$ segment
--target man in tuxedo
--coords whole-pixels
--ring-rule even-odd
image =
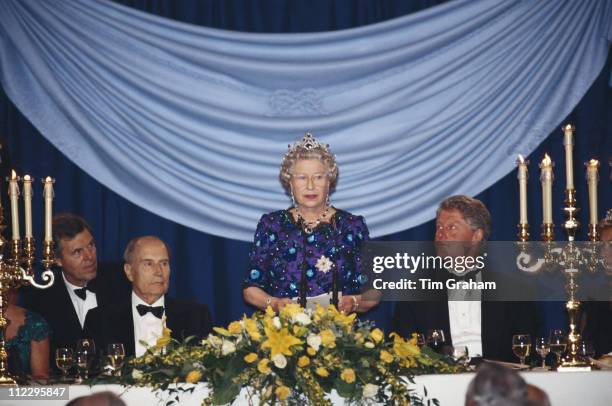
[[[585,301],[583,304],[582,327],[584,340],[592,342],[597,357],[608,354],[612,354],[612,301],[609,300],[605,301]],[[612,289],[611,283],[612,269],[612,209],[609,209],[605,218],[599,223],[598,227],[603,245],[601,249],[601,256],[603,271],[607,277],[603,284],[602,288],[608,292],[608,298]]]
[[[167,328],[171,329],[173,338],[180,339],[190,336],[205,337],[212,330],[212,325],[210,313],[206,305],[177,300],[166,296],[169,287],[170,267],[169,251],[166,243],[154,236],[143,236],[131,240],[126,247],[124,255],[124,271],[132,286],[132,293],[124,300],[96,308],[88,313],[85,325],[86,334],[90,335],[101,349],[112,343],[123,343],[127,356],[140,356],[145,353],[147,347],[140,342],[153,346],[161,335],[165,323]]]
[[[441,328],[444,332],[446,344],[457,346],[466,346],[470,355],[500,360],[517,361],[511,350],[512,336],[521,333],[536,334],[536,305],[532,302],[515,302],[487,301],[482,291],[449,291],[445,289],[438,297],[442,300],[422,302],[413,301],[397,302],[393,319],[393,330],[406,337],[415,332],[426,333],[430,330]],[[481,245],[490,235],[491,225],[490,213],[482,202],[467,196],[460,195],[450,197],[443,201],[438,208],[436,219],[436,233],[435,237],[437,256],[474,256]],[[487,269],[476,271],[466,272],[462,275],[454,275],[479,282],[487,279]]]
[[[112,302],[119,293],[127,294],[129,285],[124,276],[111,268],[99,269],[95,240],[91,228],[83,218],[70,213],[62,213],[54,216],[52,225],[55,248],[56,265],[61,269],[54,269],[55,281],[49,289],[26,289],[24,293],[24,306],[40,314],[49,324],[52,330],[50,347],[53,360],[55,348],[67,347],[74,348],[78,340],[83,338],[83,328],[87,312],[99,305]]]

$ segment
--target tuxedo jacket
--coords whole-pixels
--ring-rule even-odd
[[[530,334],[534,341],[539,328],[536,302],[530,301],[518,301],[514,302],[502,301],[487,301],[487,293],[483,291],[481,303],[481,334],[483,357],[488,359],[512,362],[517,362],[518,358],[513,353],[511,347],[513,334]],[[414,332],[426,334],[429,329],[443,329],[447,344],[452,345],[448,304],[448,293],[445,289],[440,291],[435,301],[403,301],[396,304],[393,319],[393,331],[407,338]],[[486,269],[482,276],[485,280]]]
[[[74,348],[78,339],[85,338],[84,331],[81,325],[59,268],[54,270],[55,280],[52,286],[47,289],[38,289],[30,287],[23,292],[23,303],[24,307],[38,313],[47,321],[51,328],[50,346],[51,354],[55,353],[55,348],[67,347]],[[101,306],[116,301],[118,297],[129,297],[131,286],[120,266],[117,262],[116,264],[99,264],[97,277],[87,284],[94,289],[96,294],[97,305]]]
[[[123,343],[126,356],[135,356],[135,348],[134,322],[133,318],[131,298],[128,294],[128,298],[120,302],[98,307],[89,311],[85,323],[85,334],[94,339],[98,350],[105,350],[108,344],[115,343]],[[212,321],[209,309],[206,305],[174,299],[166,296],[164,302],[166,321],[166,326],[172,330],[172,337],[179,340],[191,336],[202,338],[206,337],[212,329]]]

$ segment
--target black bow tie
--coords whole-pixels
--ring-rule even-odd
[[[153,314],[156,317],[161,319],[163,315],[164,311],[164,307],[162,306],[148,306],[140,304],[136,306],[138,313],[142,316],[149,312]]]
[[[94,291],[90,286],[86,286],[86,287],[75,289],[74,288],[74,292],[81,300],[85,300],[86,298],[86,294],[87,290],[88,290],[93,293],[94,293]]]

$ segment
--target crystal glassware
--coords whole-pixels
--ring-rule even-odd
[[[561,357],[565,351],[567,346],[567,340],[565,335],[562,330],[551,330],[549,336],[550,350],[555,354],[556,358],[556,364],[557,366],[561,364]]]
[[[120,343],[114,343],[108,345],[107,350],[107,360],[109,367],[111,371],[114,375],[121,375],[121,370],[123,366],[125,355],[124,346]]]
[[[513,336],[512,341],[512,351],[520,360],[521,365],[525,366],[525,359],[529,356],[530,352],[531,344],[531,339],[530,335],[526,334],[518,334]]]
[[[546,357],[550,352],[551,351],[550,346],[550,342],[548,338],[546,337],[539,337],[536,339],[535,348],[536,351],[542,359],[542,368],[546,370],[546,365],[545,363]]]
[[[79,373],[78,377],[81,380],[88,377],[93,361],[96,355],[96,349],[94,340],[90,338],[86,338],[78,340],[75,349],[75,353],[76,363]]]
[[[445,342],[444,330],[440,329],[434,329],[428,331],[426,341],[428,346],[438,353],[441,353]]]
[[[73,364],[73,350],[70,348],[57,348],[56,350],[55,359],[57,367],[62,371],[62,375],[61,380],[66,381],[68,377],[68,372]]]

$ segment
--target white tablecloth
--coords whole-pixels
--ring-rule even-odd
[[[587,405],[592,406],[612,406],[612,371],[594,371],[592,372],[569,372],[565,373],[549,372],[525,372],[521,374],[528,382],[539,387],[547,392],[553,406]],[[418,389],[422,395],[422,387],[426,386],[430,397],[438,398],[441,406],[463,406],[467,387],[474,375],[473,373],[448,375],[429,375],[419,376],[415,378]],[[117,385],[98,385],[91,387],[73,384],[70,388],[70,399],[96,392],[108,390],[120,395],[128,406],[163,405],[168,395],[163,393],[155,393],[145,388],[127,388]],[[180,398],[180,406],[200,406],[202,400],[208,392],[206,385],[198,385],[193,394],[183,394]],[[68,401],[0,400],[0,405],[22,406],[35,405],[64,406]],[[235,404],[240,405],[247,404],[246,398],[242,397]],[[334,396],[333,400],[335,404],[343,404],[340,398]]]

